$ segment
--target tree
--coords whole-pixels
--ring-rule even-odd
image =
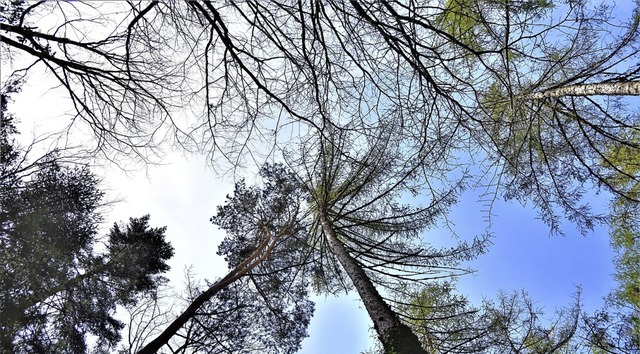
[[[585,199],[585,191],[594,188],[604,188],[616,196],[633,199],[633,195],[610,182],[612,178],[630,178],[638,182],[638,175],[629,175],[607,159],[606,147],[612,145],[622,146],[637,154],[640,145],[630,137],[636,134],[640,122],[636,113],[629,109],[630,102],[624,96],[637,95],[640,85],[637,62],[638,29],[640,14],[636,7],[629,22],[617,26],[610,21],[610,7],[602,5],[591,8],[587,1],[568,2],[560,11],[551,11],[551,16],[560,16],[557,26],[537,26],[521,19],[533,15],[531,11],[506,13],[518,26],[500,36],[509,43],[496,65],[491,84],[480,96],[480,114],[486,117],[479,127],[484,132],[478,135],[483,146],[491,146],[487,151],[492,162],[503,167],[495,184],[504,188],[506,198],[533,199],[544,221],[550,224],[554,232],[559,232],[559,209],[586,232],[597,222],[607,221],[600,215],[594,215]],[[485,26],[484,31],[494,33],[497,29]]]
[[[158,275],[169,269],[165,262],[173,255],[173,249],[164,239],[164,228],[149,228],[148,216],[131,220],[126,232],[121,232],[116,225],[111,231],[106,254],[97,254],[92,250],[97,241],[97,224],[100,216],[95,212],[102,194],[94,188],[96,181],[87,169],[49,168],[38,173],[33,180],[22,183],[19,190],[2,188],[2,245],[0,257],[3,261],[1,281],[3,294],[0,306],[2,316],[3,347],[8,351],[86,352],[86,334],[99,336],[98,348],[109,348],[120,340],[121,322],[113,317],[116,305],[135,303],[139,294],[152,291],[164,280]]]
[[[558,232],[560,223],[556,209],[563,209],[566,215],[586,232],[597,222],[605,223],[611,228],[611,241],[616,251],[616,276],[621,285],[618,296],[629,305],[629,316],[621,316],[635,323],[636,333],[640,328],[634,313],[638,311],[637,287],[639,278],[637,248],[637,211],[640,206],[637,190],[640,180],[636,156],[640,155],[638,140],[640,122],[637,110],[632,109],[634,101],[624,96],[637,96],[640,85],[638,74],[637,52],[640,12],[635,8],[629,21],[620,28],[609,22],[611,8],[606,5],[590,9],[587,2],[569,2],[569,12],[575,17],[562,20],[562,36],[549,27],[539,41],[521,40],[516,33],[509,53],[505,55],[490,88],[482,98],[483,112],[489,117],[484,127],[489,133],[484,144],[495,146],[494,160],[505,167],[500,177],[507,196],[522,199],[532,197],[541,212],[541,216]],[[594,188],[607,190],[613,197],[608,214],[593,215],[585,195]]]
[[[433,353],[456,353],[481,352],[489,347],[489,332],[487,322],[478,314],[480,310],[472,306],[464,296],[455,292],[455,283],[446,281],[441,283],[436,281],[421,287],[415,287],[407,286],[397,300],[399,304],[399,313],[402,319],[409,325],[419,338],[423,346]]]
[[[222,347],[224,351],[255,349],[255,342],[246,342],[244,338],[253,338],[239,329],[257,329],[262,338],[270,338],[269,331],[288,334],[276,342],[294,348],[302,337],[310,306],[301,301],[311,283],[317,290],[333,292],[356,287],[377,328],[379,335],[389,350],[399,352],[423,351],[410,330],[404,325],[373,284],[390,290],[406,281],[421,282],[435,276],[451,276],[465,271],[454,266],[461,260],[472,258],[482,250],[483,244],[461,245],[454,249],[436,250],[418,242],[418,232],[434,222],[452,200],[454,192],[443,193],[433,204],[420,209],[394,203],[401,190],[398,185],[411,186],[411,167],[381,146],[390,143],[387,136],[377,136],[359,146],[360,154],[367,158],[334,154],[333,144],[348,144],[346,136],[327,143],[321,139],[317,160],[307,159],[300,176],[287,171],[282,165],[267,165],[260,172],[266,182],[262,188],[245,186],[244,182],[237,183],[235,192],[212,220],[227,232],[227,236],[220,246],[219,253],[224,255],[232,270],[226,277],[208,285],[205,291],[195,291],[187,308],[139,353],[155,352],[176,336],[185,338],[179,348]],[[268,311],[261,318],[268,319],[271,310],[282,321],[254,322],[253,326],[229,327],[222,324],[231,319],[243,324],[243,310],[246,306],[253,311]],[[248,299],[229,304],[229,299]],[[289,329],[292,323],[296,323],[295,331]],[[406,151],[398,145],[397,153]],[[395,132],[388,130],[381,130],[390,135]],[[252,303],[262,298],[265,302]]]
[[[622,353],[626,354],[637,353],[640,349],[640,343],[638,342],[637,319],[637,309],[634,304],[618,297],[616,294],[611,294],[608,298],[603,308],[588,316],[585,316],[581,328],[582,336],[593,353]]]
[[[219,247],[218,254],[223,255],[231,270],[226,276],[214,282],[207,282],[204,290],[194,286],[189,290],[187,307],[166,326],[164,330],[141,348],[138,353],[154,353],[169,343],[176,336],[184,338],[179,348],[219,348],[220,352],[293,352],[298,350],[313,311],[313,304],[307,299],[308,281],[305,275],[308,271],[307,229],[300,219],[302,197],[299,184],[281,165],[263,167],[260,173],[264,182],[263,186],[247,187],[243,181],[237,183],[233,196],[227,196],[226,205],[218,207],[218,213],[210,220],[228,233]],[[189,334],[180,335],[181,328]]]
[[[558,311],[555,318],[545,318],[543,311],[536,306],[526,293],[500,293],[495,300],[486,300],[478,307],[471,305],[465,296],[457,293],[453,283],[432,283],[428,287],[410,289],[403,299],[402,313],[407,322],[420,337],[425,347],[431,348],[433,353],[574,353],[586,348],[586,343],[580,340],[579,325],[581,308],[578,295],[576,302],[566,309]]]
[[[535,302],[525,293],[499,293],[496,299],[486,299],[478,306],[469,303],[466,297],[456,291],[454,282],[435,282],[423,287],[407,287],[405,293],[397,300],[400,304],[399,313],[406,322],[419,337],[425,348],[431,349],[435,353],[630,353],[636,353],[639,348],[633,337],[634,330],[629,320],[630,312],[626,304],[611,296],[604,307],[592,313],[586,313],[580,302],[580,291],[576,296],[575,301],[568,306],[557,311],[553,317],[546,316],[543,310],[536,307]],[[373,353],[380,352],[380,348],[374,348]]]
[[[462,181],[455,180],[449,185],[437,174],[450,171],[441,137],[434,134],[430,141],[423,141],[431,149],[427,152],[419,146],[412,146],[393,138],[400,129],[400,125],[391,123],[387,126],[370,128],[365,138],[339,130],[332,130],[303,145],[300,161],[291,161],[308,194],[309,221],[311,233],[309,242],[317,254],[314,260],[318,267],[314,282],[320,290],[329,291],[354,288],[358,293],[387,352],[402,353],[424,352],[418,339],[398,317],[394,304],[385,302],[405,283],[423,284],[431,278],[450,277],[465,273],[458,265],[464,260],[472,259],[484,249],[486,239],[476,239],[473,244],[461,243],[451,249],[437,249],[422,241],[420,233],[435,223],[455,200],[456,194],[461,188]],[[407,190],[429,201],[417,206],[399,203],[399,199]],[[421,168],[424,161],[429,161],[430,167],[426,172]]]
[[[626,33],[610,33],[619,25],[612,22],[608,6],[592,8],[587,1],[536,1],[505,2],[486,0],[399,4],[386,1],[355,1],[345,2],[310,3],[202,2],[108,4],[96,9],[92,3],[5,2],[6,14],[2,19],[3,44],[16,56],[21,52],[50,68],[77,107],[78,114],[93,127],[101,142],[126,153],[154,148],[166,122],[182,147],[201,149],[230,162],[234,170],[250,159],[261,165],[267,155],[279,154],[288,142],[307,140],[303,133],[329,126],[341,130],[352,121],[362,121],[360,128],[385,120],[390,111],[402,115],[403,130],[399,136],[419,141],[433,130],[413,131],[426,121],[450,132],[451,146],[460,153],[481,151],[500,178],[499,182],[484,181],[508,198],[532,198],[546,221],[557,231],[557,207],[564,208],[567,216],[588,229],[595,219],[584,206],[569,202],[583,194],[578,186],[585,181],[600,183],[615,192],[602,176],[613,167],[596,168],[592,162],[603,154],[599,146],[616,139],[638,124],[634,117],[625,117],[625,107],[618,107],[621,115],[610,111],[613,106],[591,98],[559,95],[597,93],[607,85],[607,94],[632,94],[637,86],[637,16],[633,14]],[[104,38],[75,38],[73,26],[103,21],[108,33]],[[180,125],[172,97],[182,97],[196,113],[194,122]],[[39,28],[31,22],[48,13],[59,13],[63,23]],[[298,127],[303,136],[291,136],[287,127]],[[637,144],[622,142],[637,150]]]
[[[416,170],[424,169],[425,184],[445,175],[479,165],[475,182],[487,185],[489,201],[500,195],[534,202],[554,231],[559,230],[559,210],[586,230],[602,218],[591,214],[588,205],[577,203],[587,187],[605,188],[620,196],[625,192],[605,178],[611,172],[624,175],[612,162],[601,164],[602,148],[616,141],[638,152],[638,144],[626,139],[639,123],[623,105],[608,105],[591,97],[562,96],[567,91],[597,92],[604,84],[620,89],[637,83],[637,22],[632,21],[629,32],[608,38],[610,16],[604,7],[591,10],[585,1],[557,1],[555,9],[546,1],[489,1],[402,2],[353,0],[318,2],[157,2],[121,3],[123,11],[96,11],[92,3],[6,2],[0,28],[3,46],[45,65],[66,90],[78,113],[94,130],[100,142],[121,152],[137,151],[144,157],[140,146],[152,148],[166,126],[183,147],[208,152],[229,162],[235,169],[252,160],[258,164],[289,149],[290,143],[325,140],[308,161],[322,161],[317,155],[335,156],[324,161],[348,161],[360,143],[395,125],[392,141],[407,148],[415,159],[400,159]],[[319,212],[329,224],[349,221],[348,217],[333,221],[326,215],[337,196],[339,215],[361,197],[359,183],[370,188],[370,167],[351,171],[320,163],[305,176]],[[376,239],[367,232],[357,235],[335,237],[361,258],[366,246],[395,247],[395,239]],[[107,34],[94,39],[75,35],[75,28],[83,23],[104,20]],[[193,120],[176,119],[182,112],[173,110],[183,102],[195,112]],[[62,21],[53,25],[37,19],[45,13],[59,14]],[[390,189],[400,194],[411,190],[399,176],[400,184]],[[290,161],[302,161],[315,148],[310,146]],[[377,224],[356,222],[345,230],[355,230]],[[349,144],[336,143],[342,134],[352,134]],[[15,72],[19,76],[33,68],[28,64]],[[437,163],[449,160],[449,166],[432,166],[432,156]],[[375,205],[365,203],[350,216]],[[331,145],[334,150],[328,155],[324,147]]]
[[[640,207],[636,200],[640,199],[640,182],[634,177],[640,175],[640,158],[631,147],[621,144],[611,144],[606,151],[606,162],[614,165],[622,173],[610,175],[609,183],[624,191],[624,194],[614,198],[611,204],[610,238],[612,246],[616,253],[615,263],[616,267],[615,276],[619,283],[619,289],[613,294],[610,307],[621,309],[627,308],[628,316],[621,316],[626,319],[631,330],[631,341],[636,347],[640,346],[640,297],[640,227]],[[640,132],[628,140],[638,143]]]
[[[35,66],[42,65],[51,74],[73,106],[79,118],[88,124],[99,141],[95,147],[98,152],[108,150],[117,151],[127,155],[136,156],[144,161],[155,152],[157,142],[163,134],[158,128],[167,117],[168,110],[171,105],[166,88],[177,89],[171,78],[179,78],[165,58],[172,58],[171,53],[162,53],[162,48],[166,48],[140,32],[135,31],[136,25],[146,23],[145,17],[157,2],[135,6],[131,3],[121,7],[95,3],[76,4],[41,1],[31,3],[21,0],[3,0],[1,4],[0,30],[4,56],[2,65],[7,65],[21,51],[34,60],[25,66],[17,68],[11,76],[15,80],[23,79]],[[115,32],[102,37],[93,37],[88,34],[97,32],[87,27],[99,25],[109,33],[109,27],[116,26]],[[117,23],[120,10],[131,11],[124,17],[130,21],[123,29]],[[63,19],[61,24],[47,15],[56,13],[57,19]],[[37,23],[51,25],[41,32]],[[111,122],[104,121],[108,115],[116,119]]]
[[[126,225],[114,224],[105,241],[103,253],[95,252],[97,225],[102,220],[98,210],[103,194],[97,188],[98,182],[86,167],[70,168],[58,164],[53,153],[32,163],[10,137],[16,132],[12,116],[6,112],[8,96],[2,93],[2,215],[2,259],[7,262],[0,278],[4,295],[0,307],[2,311],[3,348],[55,352],[84,352],[87,348],[85,337],[89,334],[99,336],[98,349],[107,350],[119,342],[124,324],[113,317],[116,304],[135,309],[142,298],[145,304],[156,303],[158,286],[165,281],[159,275],[169,269],[165,261],[173,255],[173,248],[164,241],[165,228],[148,227],[149,216],[133,219]],[[313,310],[313,304],[306,299],[306,287],[291,264],[299,248],[297,234],[303,231],[297,223],[295,209],[290,209],[287,216],[284,211],[299,198],[290,187],[281,186],[283,170],[263,170],[266,182],[265,191],[238,184],[236,193],[212,220],[230,233],[220,250],[233,268],[228,276],[202,290],[194,287],[188,290],[189,305],[185,311],[164,324],[166,328],[150,343],[129,347],[136,352],[154,352],[165,344],[187,323],[188,335],[180,346],[181,350],[215,346],[223,352],[248,352],[252,347],[255,352],[293,352],[299,347]],[[247,222],[235,222],[243,214],[263,221],[258,229]],[[8,94],[18,89],[16,85],[6,90]],[[262,264],[273,253],[276,259]],[[261,321],[254,320],[259,313]]]
[[[204,351],[214,353],[292,353],[299,350],[301,341],[306,335],[306,329],[313,310],[313,304],[306,299],[305,293],[285,288],[291,283],[284,282],[279,285],[263,281],[263,276],[246,276],[222,288],[209,301],[205,302],[191,318],[160,348],[159,352],[179,353]],[[174,293],[167,290],[157,297],[151,297],[139,306],[131,308],[131,312],[135,317],[128,327],[128,341],[121,346],[121,353],[137,353],[144,348],[150,350],[145,345],[162,333],[167,326],[172,323],[179,314],[174,312],[177,307],[182,311],[183,303],[189,304],[212,284],[208,282],[204,284],[195,283],[191,275],[187,275],[187,284],[186,295]],[[278,295],[285,295],[284,302]]]
[[[116,306],[135,303],[140,295],[154,291],[165,279],[160,275],[168,269],[166,262],[173,254],[173,248],[164,239],[165,228],[151,228],[148,224],[149,216],[131,220],[127,226],[114,225],[105,241],[106,251],[102,252],[96,249],[101,240],[97,231],[102,218],[99,209],[102,204],[103,193],[98,189],[98,180],[85,166],[69,167],[60,165],[51,154],[36,164],[25,162],[29,159],[10,137],[16,133],[12,116],[6,112],[7,95],[3,92],[2,119],[2,177],[0,185],[0,257],[2,264],[0,272],[0,342],[3,350],[9,352],[86,352],[88,348],[87,335],[98,336],[96,348],[105,350],[117,344],[123,324],[114,317]]]
[[[407,123],[423,121],[422,108],[429,106],[432,99],[441,103],[440,119],[451,113],[472,113],[457,101],[466,96],[485,72],[496,72],[490,63],[505,47],[501,29],[525,27],[532,14],[542,16],[549,7],[538,8],[539,1],[527,1],[508,7],[509,11],[528,11],[518,23],[499,18],[504,6],[488,1],[481,7],[488,9],[476,20],[492,29],[477,32],[480,49],[467,45],[460,31],[472,30],[470,20],[460,28],[441,25],[458,13],[457,0],[423,7],[419,3],[405,4],[360,1],[317,3],[262,3],[253,1],[235,2],[230,4],[186,2],[170,3],[146,2],[97,6],[91,3],[61,4],[35,3],[29,6],[20,1],[4,2],[6,16],[2,20],[3,42],[16,55],[23,53],[46,65],[78,104],[79,112],[96,130],[101,137],[133,147],[125,138],[148,137],[163,119],[154,122],[152,112],[158,117],[167,117],[173,104],[165,92],[184,93],[204,115],[192,131],[172,120],[177,132],[197,137],[202,133],[208,148],[236,155],[252,148],[252,138],[272,140],[265,135],[275,124],[276,132],[291,120],[321,126],[323,121],[339,126],[344,118],[376,121],[387,110],[404,109]],[[74,27],[98,21],[108,28],[107,35],[96,38],[74,36]],[[44,13],[55,13],[65,20],[52,26],[35,27],[35,21]],[[111,114],[99,114],[102,103]],[[474,1],[464,9],[481,8]],[[282,112],[279,124],[273,114]],[[359,102],[367,102],[366,107],[360,107]],[[190,75],[196,70],[199,77]]]
[[[154,149],[163,133],[172,132],[183,148],[205,151],[230,163],[235,170],[251,159],[261,166],[267,155],[277,156],[289,142],[305,141],[308,130],[345,129],[352,120],[362,122],[358,130],[385,120],[389,113],[402,115],[400,138],[420,141],[434,130],[414,131],[426,121],[442,130],[456,153],[485,158],[494,180],[485,181],[493,192],[509,198],[532,199],[554,231],[558,231],[558,207],[587,230],[598,218],[590,214],[585,205],[570,202],[583,195],[579,186],[584,182],[599,183],[616,193],[603,176],[616,168],[593,165],[603,153],[599,147],[617,139],[638,124],[622,105],[613,113],[614,105],[586,96],[564,96],[572,89],[571,95],[600,92],[607,85],[609,94],[632,94],[637,86],[637,15],[627,23],[613,23],[608,6],[593,7],[586,1],[509,1],[477,0],[422,4],[421,2],[351,1],[262,3],[258,1],[226,2],[148,2],[112,3],[97,7],[94,3],[4,2],[5,12],[1,22],[2,42],[16,58],[21,53],[48,68],[76,105],[77,112],[94,130],[102,147],[145,157],[144,148]],[[76,27],[102,22],[108,34],[94,38],[75,36]],[[180,102],[188,102],[194,120],[182,125],[177,118]],[[65,20],[50,26],[37,19],[52,12]],[[28,65],[15,73],[20,76],[32,69]],[[610,32],[628,25],[628,30],[622,34]],[[636,150],[637,143],[621,142]],[[290,126],[302,133],[292,136]]]

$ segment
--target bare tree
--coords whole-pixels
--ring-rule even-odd
[[[385,120],[390,111],[401,114],[402,138],[424,139],[411,128],[430,122],[454,133],[458,141],[453,147],[463,154],[466,148],[483,148],[489,156],[498,156],[500,166],[514,164],[505,147],[508,139],[496,137],[495,130],[506,131],[521,114],[495,113],[496,101],[519,107],[521,101],[536,118],[540,112],[556,112],[556,131],[572,144],[565,144],[580,163],[576,167],[593,181],[606,184],[601,172],[590,166],[599,149],[582,148],[616,138],[618,131],[631,129],[637,121],[610,113],[610,106],[587,97],[558,98],[560,93],[575,88],[616,87],[607,94],[630,94],[637,85],[637,22],[615,24],[610,18],[610,9],[575,0],[555,7],[540,1],[497,2],[490,0],[397,3],[389,1],[265,2],[247,0],[228,3],[206,2],[131,2],[99,6],[94,3],[8,3],[2,21],[3,45],[13,53],[24,53],[45,65],[67,91],[79,114],[96,132],[99,144],[128,154],[154,148],[170,132],[183,147],[207,152],[236,168],[251,160],[261,166],[267,156],[276,156],[286,142],[299,141],[309,129],[322,131],[326,127],[342,128],[350,122],[360,121],[359,129]],[[55,25],[34,25],[36,18],[50,12],[63,19]],[[105,27],[103,38],[90,38],[84,29],[97,21]],[[557,190],[551,203],[563,204],[575,191]],[[515,183],[501,181],[509,197]],[[611,33],[628,24],[629,30],[617,36]],[[550,179],[537,173],[538,180]],[[580,120],[566,117],[574,113]],[[537,203],[544,209],[547,201]],[[582,210],[568,210],[579,215]]]
[[[3,1],[0,34],[4,54],[3,67],[10,61],[22,66],[16,68],[12,75],[14,80],[26,77],[31,69],[42,64],[57,83],[52,84],[63,90],[57,92],[69,100],[75,113],[74,123],[77,118],[85,121],[95,134],[97,151],[108,157],[116,151],[146,159],[157,147],[157,142],[163,138],[161,127],[169,116],[169,109],[174,104],[170,98],[179,93],[178,84],[183,76],[174,71],[169,59],[179,50],[158,39],[163,28],[152,28],[145,17],[158,14],[149,13],[158,3],[81,3],[39,1],[30,3],[19,1]],[[26,54],[30,61],[21,60],[20,54]],[[171,38],[165,32],[164,39]]]

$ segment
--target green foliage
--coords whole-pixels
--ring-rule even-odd
[[[488,89],[481,102],[491,121],[488,125],[491,138],[500,148],[500,153],[508,162],[507,168],[512,170],[514,174],[531,162],[527,158],[529,153],[535,155],[534,161],[543,161],[545,154],[542,144],[541,125],[540,120],[530,119],[530,115],[518,100],[510,99],[508,93],[500,89],[498,85],[493,84]]]
[[[163,279],[157,275],[169,269],[165,262],[173,255],[173,249],[164,239],[165,228],[151,229],[147,226],[148,216],[130,221],[123,232],[119,227],[112,228],[104,254],[96,251],[99,242],[98,227],[102,220],[99,210],[102,205],[103,193],[98,188],[99,182],[86,166],[68,167],[60,165],[51,155],[37,164],[27,165],[28,155],[13,144],[10,135],[16,131],[11,125],[3,125],[2,143],[9,146],[2,150],[15,152],[2,161],[2,177],[0,181],[0,342],[2,351],[20,353],[42,352],[51,353],[85,353],[91,348],[86,336],[92,335],[98,338],[94,346],[96,350],[109,350],[120,340],[120,331],[124,325],[114,317],[116,306],[135,303],[139,294],[153,291]],[[2,120],[8,117],[3,104]]]
[[[600,96],[553,96],[548,93],[558,88],[589,83],[637,81],[634,63],[620,74],[601,67],[612,68],[623,63],[627,55],[635,55],[638,51],[630,52],[637,44],[638,10],[634,11],[627,32],[611,33],[601,25],[611,20],[609,6],[597,6],[585,1],[570,1],[566,4],[575,17],[575,22],[585,29],[568,36],[551,36],[552,30],[547,33],[524,25],[534,33],[539,33],[541,39],[531,43],[521,39],[514,39],[512,48],[519,48],[520,57],[512,57],[507,53],[503,54],[503,67],[493,83],[487,87],[480,102],[486,117],[483,123],[483,130],[495,148],[495,158],[503,163],[505,197],[526,201],[533,200],[540,211],[543,220],[551,225],[553,231],[558,231],[560,224],[558,210],[562,209],[569,220],[576,222],[584,234],[597,222],[606,222],[611,228],[611,241],[616,253],[616,276],[621,285],[616,296],[628,304],[631,316],[626,317],[639,333],[637,315],[640,302],[640,259],[638,243],[640,219],[638,201],[640,194],[640,148],[638,132],[639,115],[629,109],[631,102],[622,97]],[[587,207],[588,192],[594,185],[612,191],[614,196],[609,213],[596,214]],[[605,48],[597,40],[609,43]]]
[[[314,304],[308,298],[309,279],[315,268],[309,256],[308,231],[302,216],[302,205],[307,197],[305,190],[293,174],[280,164],[264,165],[260,172],[263,184],[256,186],[247,186],[244,181],[236,183],[233,195],[227,197],[225,204],[217,208],[217,213],[210,220],[227,233],[218,248],[218,254],[224,256],[230,268],[249,263],[256,265],[245,275],[225,288],[201,310],[211,316],[200,316],[195,319],[206,329],[202,341],[210,346],[223,345],[231,352],[247,353],[254,350],[258,352],[292,353],[299,349],[302,341],[307,335],[307,327],[313,314]],[[215,343],[223,337],[227,342]]]
[[[634,309],[624,302],[615,297],[610,297],[603,308],[590,315],[582,311],[579,295],[569,307],[556,311],[555,317],[547,317],[525,293],[500,293],[495,300],[484,300],[480,306],[471,305],[464,295],[458,294],[453,283],[432,283],[422,288],[407,289],[405,297],[398,299],[403,304],[400,308],[403,318],[420,338],[424,347],[435,353],[510,353],[514,352],[526,354],[551,353],[637,353],[640,348],[637,338],[637,332],[634,321]]]
[[[469,303],[466,297],[457,292],[452,282],[430,283],[424,288],[411,289],[402,300],[401,312],[405,320],[421,339],[424,347],[429,349],[431,353],[505,353],[509,352],[526,353],[553,353],[557,352],[570,353],[576,352],[582,345],[576,335],[580,313],[580,306],[578,301],[568,309],[558,312],[553,320],[544,318],[541,310],[535,307],[533,302],[526,293],[499,294],[496,300],[485,300],[482,305],[477,307]]]
[[[619,283],[619,288],[615,294],[619,301],[628,304],[631,314],[628,318],[630,324],[634,330],[633,341],[640,346],[640,208],[640,156],[637,145],[640,144],[640,132],[634,130],[631,137],[622,140],[629,143],[614,143],[609,146],[603,158],[603,165],[619,172],[612,175],[608,183],[622,194],[617,196],[611,204],[611,213],[610,230],[611,243],[616,254],[615,262],[616,268],[615,276]]]
[[[109,315],[115,310],[112,302],[96,289],[75,286],[67,288],[66,284],[79,275],[79,269],[88,269],[96,260],[90,254],[96,234],[96,228],[100,218],[96,211],[103,194],[96,189],[97,182],[87,169],[66,169],[55,166],[39,171],[30,181],[21,183],[18,190],[11,185],[0,187],[2,207],[0,214],[1,236],[0,258],[3,265],[0,271],[0,285],[2,296],[0,303],[3,336],[2,341],[6,349],[16,346],[13,350],[36,351],[44,350],[54,352],[72,351],[85,352],[84,332],[100,333],[107,343],[113,344],[118,338],[118,332],[123,326]],[[95,301],[83,301],[84,296]]]
[[[440,353],[449,352],[456,348],[467,347],[474,335],[481,332],[476,323],[477,319],[473,315],[477,310],[472,308],[465,297],[456,293],[454,284],[450,282],[432,282],[421,288],[411,290],[408,297],[403,300],[404,304],[400,308],[400,313],[404,315],[405,320],[418,336],[424,347],[431,353]]]
[[[604,158],[603,164],[612,169],[618,169],[621,173],[615,173],[609,181],[612,185],[622,190],[627,197],[617,202],[622,203],[631,199],[640,200],[640,154],[637,153],[640,145],[640,127],[633,127],[626,135],[619,138],[618,143],[614,141],[608,146],[603,158]]]
[[[478,26],[477,14],[473,12],[477,2],[476,0],[446,0],[444,6],[444,11],[440,17],[439,22],[443,29],[447,31],[453,36],[469,47],[477,49],[478,45],[476,41],[476,35],[474,32]]]
[[[487,115],[482,128],[488,143],[496,147],[492,157],[499,161],[501,172],[502,193],[506,200],[514,199],[524,203],[532,201],[537,209],[541,219],[550,226],[552,233],[562,234],[561,223],[561,214],[576,225],[584,235],[591,230],[596,222],[601,221],[602,217],[591,212],[588,201],[584,199],[587,177],[584,172],[585,163],[588,167],[588,155],[595,152],[591,150],[593,142],[588,140],[584,141],[582,134],[589,134],[583,123],[575,113],[567,110],[563,102],[551,100],[532,101],[526,97],[529,93],[525,87],[520,93],[512,92],[516,87],[509,88],[493,83],[481,98],[482,110]],[[588,136],[595,141],[600,138]],[[581,159],[576,158],[576,154],[580,155]]]
[[[495,19],[496,13],[502,16],[506,11],[506,15],[516,18],[520,16],[534,18],[540,17],[554,7],[552,1],[544,0],[509,1],[499,0],[445,0],[442,11],[436,18],[438,26],[459,43],[474,51],[481,51],[495,45],[494,43],[486,43],[487,38],[491,38]],[[503,50],[509,60],[514,59],[519,55],[517,51],[508,47]]]
[[[148,225],[150,216],[146,215],[140,218],[130,218],[128,224],[124,225],[114,224],[108,235],[107,253],[109,257],[108,263],[109,275],[119,281],[118,292],[120,299],[123,303],[136,303],[136,294],[153,292],[161,283],[167,281],[161,274],[167,272],[170,268],[166,261],[170,259],[174,253],[173,247],[165,241],[165,235],[166,227],[152,228]]]
[[[227,235],[220,245],[218,251],[218,255],[223,255],[231,268],[236,266],[243,261],[269,236],[281,235],[285,244],[300,242],[304,245],[306,241],[306,228],[301,219],[302,204],[307,197],[302,185],[298,182],[294,175],[281,164],[266,165],[259,171],[264,183],[260,186],[247,186],[244,181],[237,182],[232,196],[227,196],[226,204],[218,207],[216,215],[211,218],[211,222],[226,231]],[[280,261],[275,256],[272,262]]]

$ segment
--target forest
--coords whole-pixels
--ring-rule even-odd
[[[405,0],[70,1],[0,0],[0,353],[304,353],[318,297],[356,296],[370,321],[371,347],[362,353],[537,353],[640,353],[640,1],[603,2],[588,0]],[[579,283],[562,307],[542,311],[525,289],[487,294],[483,302],[474,301],[457,284],[481,269],[473,267],[501,239],[518,236],[497,232],[508,221],[501,203],[526,207],[544,225],[545,233],[535,236],[543,247],[553,247],[552,238],[594,238],[594,230],[606,231],[615,284],[597,309],[585,307]],[[205,183],[192,185],[185,206],[171,199],[173,185],[160,192],[177,215],[205,212],[210,231],[222,234],[211,249],[189,232],[174,232],[167,219],[138,209],[124,221],[111,219],[124,204],[103,171],[115,170],[128,174],[166,165],[183,175],[167,157],[172,154],[201,161],[222,199],[211,196]],[[224,265],[176,270],[198,250],[219,258]],[[452,215],[463,202],[482,216],[480,224]],[[474,228],[471,235],[459,232],[459,223]],[[151,199],[137,202],[152,210]],[[436,242],[434,233],[448,240]]]

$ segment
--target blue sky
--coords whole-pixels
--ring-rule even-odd
[[[613,273],[612,254],[607,231],[603,227],[599,227],[586,236],[582,236],[572,224],[565,224],[565,236],[550,235],[548,227],[538,219],[535,211],[514,203],[500,203],[495,212],[493,244],[487,254],[481,256],[470,265],[477,270],[476,275],[461,278],[460,289],[474,300],[479,301],[479,295],[490,297],[499,289],[508,290],[519,290],[526,289],[533,299],[548,310],[549,314],[553,315],[553,308],[570,302],[577,286],[582,286],[584,304],[587,309],[595,309],[601,305],[601,298],[606,295],[615,284],[611,275]],[[471,212],[472,207],[466,207],[467,216]],[[459,214],[462,218],[466,210],[460,210]]]

